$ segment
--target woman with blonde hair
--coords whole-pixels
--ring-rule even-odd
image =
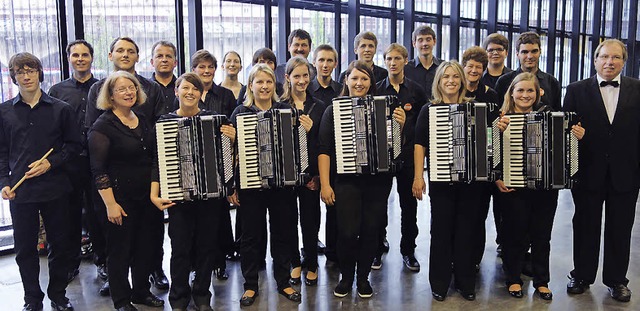
[[[453,274],[455,287],[466,300],[475,300],[475,284],[476,276],[475,263],[472,254],[477,240],[475,236],[482,197],[488,195],[490,183],[486,182],[456,183],[429,181],[429,194],[431,206],[431,235],[429,269],[429,277],[433,298],[438,301],[443,301],[446,297],[451,279]],[[414,180],[412,190],[415,197],[421,201],[426,190],[426,184],[424,178],[424,167],[425,155],[429,154],[429,106],[436,104],[462,104],[470,101],[466,96],[466,81],[463,69],[456,61],[447,61],[441,63],[436,72],[432,88],[432,96],[431,105],[425,105],[421,110],[416,123],[414,158]]]
[[[261,264],[264,260],[262,248],[267,238],[266,231],[266,212],[269,211],[269,224],[271,248],[271,255],[273,259],[273,272],[277,285],[278,293],[290,300],[296,302],[301,302],[301,294],[289,285],[289,274],[291,255],[290,245],[296,237],[295,210],[295,199],[292,187],[271,189],[236,189],[230,200],[232,204],[240,206],[237,210],[241,224],[241,244],[240,249],[242,274],[245,280],[244,287],[244,292],[240,301],[241,306],[249,306],[254,303],[259,293],[258,288],[258,274]],[[276,85],[275,75],[272,69],[262,63],[254,66],[249,74],[246,97],[243,105],[236,107],[231,117],[232,122],[237,129],[237,115],[243,113],[257,113],[261,111],[272,109],[290,109],[289,104],[278,102],[275,89]],[[236,174],[236,187],[240,184],[238,174]]]
[[[97,189],[107,209],[107,245],[110,292],[115,308],[119,310],[137,310],[131,303],[142,304],[153,307],[161,307],[165,302],[150,292],[149,276],[152,270],[148,263],[153,252],[148,242],[153,239],[155,232],[163,227],[163,213],[153,206],[149,198],[155,138],[151,126],[144,122],[145,116],[133,111],[131,107],[144,103],[147,97],[136,77],[125,71],[117,71],[109,76],[101,87],[97,101],[97,107],[105,111],[94,123],[88,135],[91,167]],[[131,269],[133,289],[128,282],[129,269]]]

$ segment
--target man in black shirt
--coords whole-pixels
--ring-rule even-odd
[[[92,46],[84,40],[76,40],[68,44],[66,48],[68,59],[73,71],[70,78],[52,86],[49,90],[49,95],[70,104],[75,112],[78,128],[81,133],[81,141],[83,148],[79,154],[73,155],[72,160],[64,166],[68,172],[73,188],[70,199],[69,227],[71,231],[70,236],[72,256],[72,263],[68,276],[68,281],[71,282],[79,272],[81,243],[82,237],[82,215],[84,207],[86,218],[87,230],[90,234],[94,251],[94,263],[98,266],[98,270],[103,270],[106,263],[106,256],[105,252],[106,242],[103,231],[99,225],[97,216],[91,203],[92,197],[91,187],[92,181],[87,150],[85,125],[84,125],[88,94],[91,86],[98,81],[91,72],[94,51]]]
[[[294,29],[289,35],[287,41],[287,47],[290,57],[300,56],[307,59],[310,53],[312,44],[312,40],[309,33],[302,29]],[[283,84],[285,83],[285,72],[287,60],[285,62],[278,65],[275,69],[276,82]],[[312,68],[310,68],[310,78],[313,79],[317,73]]]
[[[539,69],[539,59],[541,52],[541,43],[539,35],[533,32],[526,32],[521,34],[515,44],[516,54],[519,60],[520,66],[517,70],[505,74],[498,79],[495,89],[498,94],[499,98],[503,98],[514,78],[519,74],[523,72],[529,72],[535,75],[539,81],[541,87],[544,91],[539,105],[533,109],[536,110],[542,105],[546,105],[555,111],[562,111],[561,100],[561,86],[556,78],[544,72]]]
[[[174,70],[177,65],[176,52],[176,48],[174,44],[168,41],[161,40],[155,43],[152,47],[152,57],[150,61],[151,64],[154,68],[154,72],[151,78],[151,80],[159,84],[162,90],[164,102],[164,109],[167,114],[177,109],[174,104],[176,98],[175,93],[175,82],[177,78],[174,74]]]
[[[426,95],[428,100],[430,100],[432,96],[432,85],[436,70],[442,61],[433,54],[433,49],[437,42],[435,33],[431,27],[425,25],[416,28],[412,34],[412,44],[417,54],[416,58],[409,60],[407,65],[405,65],[405,76],[417,83],[422,88]]]
[[[413,159],[415,128],[416,118],[421,108],[427,101],[425,93],[419,85],[405,76],[404,70],[408,60],[408,50],[403,46],[393,42],[384,52],[385,63],[390,76],[377,83],[377,95],[393,95],[397,96],[401,106],[405,111],[406,117],[402,135],[402,151],[399,158],[403,161],[402,169],[395,174],[397,181],[397,191],[399,196],[401,211],[401,236],[400,249],[405,267],[411,271],[420,272],[420,265],[414,254],[416,246],[415,242],[418,234],[417,217],[417,202],[412,193],[413,176],[414,172]],[[379,269],[382,263],[381,255],[386,247],[381,246],[371,268]],[[380,241],[382,245],[386,238],[386,227],[388,220],[387,212],[385,213],[383,229],[380,234]]]
[[[317,73],[316,77],[310,82],[309,90],[313,96],[315,98],[321,101],[327,106],[331,104],[333,98],[338,97],[342,89],[342,84],[332,79],[332,74],[337,64],[338,59],[336,50],[331,45],[324,44],[317,47],[314,52],[314,58],[313,65],[315,66]]]
[[[371,32],[360,32],[354,39],[354,52],[357,56],[357,60],[362,60],[368,64],[370,68],[372,68],[375,80],[376,83],[386,78],[388,73],[385,69],[374,64],[373,60],[375,56],[377,49],[378,41],[376,36]],[[339,83],[344,84],[344,81],[346,70],[340,74],[338,81]]]
[[[40,225],[38,214],[41,215],[47,231],[47,238],[50,246],[49,259],[49,283],[47,291],[53,310],[74,310],[66,295],[67,276],[70,259],[68,219],[68,196],[72,188],[64,166],[71,156],[80,153],[80,132],[77,127],[76,117],[72,108],[69,104],[49,96],[39,88],[44,77],[41,61],[33,55],[25,52],[12,56],[8,63],[11,79],[19,88],[18,96],[0,104],[0,185],[3,199],[10,200],[10,210],[13,224],[15,258],[18,265],[24,290],[25,310],[42,310],[44,295],[41,289],[39,279],[39,260],[37,250],[37,238]],[[23,175],[26,179],[20,187],[11,192]],[[45,160],[39,161],[50,149],[54,149]]]
[[[126,71],[134,75],[139,81],[143,89],[147,96],[147,99],[144,104],[134,106],[133,109],[136,113],[140,113],[145,116],[145,120],[149,125],[153,125],[158,118],[164,113],[164,101],[161,87],[156,83],[136,73],[135,66],[139,59],[139,48],[133,39],[126,37],[118,37],[112,41],[110,45],[109,60],[112,62],[114,71]],[[97,119],[103,112],[96,107],[97,96],[105,80],[104,78],[94,84],[90,89],[85,118],[85,128],[90,128]]]
[[[485,38],[482,46],[486,51],[489,61],[481,80],[484,84],[492,88],[495,88],[496,83],[499,78],[506,73],[513,71],[505,65],[505,60],[508,55],[509,40],[504,35],[497,33],[493,33]]]

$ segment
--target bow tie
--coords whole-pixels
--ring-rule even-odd
[[[600,83],[600,87],[612,86],[616,88],[620,85],[618,81],[603,81],[601,82]]]

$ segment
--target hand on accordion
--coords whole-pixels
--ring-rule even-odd
[[[497,126],[501,132],[504,132],[508,126],[508,125],[510,121],[509,117],[502,115],[504,116],[501,116],[497,124]]]
[[[515,189],[506,187],[506,186],[503,181],[504,180],[496,180],[495,183],[499,190],[504,193],[512,192],[516,191]]]
[[[403,108],[399,107],[396,107],[393,113],[393,118],[400,124],[401,128],[403,127],[406,119],[406,114]]]
[[[234,189],[234,193],[228,196],[227,197],[227,201],[231,204],[235,206],[240,206],[240,202],[238,198],[238,195],[237,190]]]
[[[154,198],[153,196],[150,198],[152,202],[158,209],[162,211],[166,209],[175,205],[175,203],[174,203],[170,200],[155,196]]]
[[[299,119],[300,123],[304,128],[307,133],[309,132],[313,125],[313,122],[311,118],[307,115],[306,115],[302,114],[304,115],[300,115]]]
[[[572,126],[571,131],[575,137],[579,140],[580,140],[584,137],[585,133],[585,129],[582,127],[580,122],[578,122],[578,124]]]
[[[231,143],[233,144],[236,136],[236,129],[232,126],[234,125],[222,125],[220,128],[220,130],[223,134],[231,139]]]

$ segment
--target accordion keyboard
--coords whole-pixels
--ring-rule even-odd
[[[527,183],[525,172],[525,152],[524,137],[523,133],[526,121],[526,115],[509,115],[510,122],[504,133],[503,140],[511,142],[503,145],[504,147],[502,152],[504,169],[504,182],[507,187],[525,187]]]
[[[429,113],[429,152],[428,156],[429,162],[429,175],[431,181],[451,181],[451,165],[453,161],[453,131],[450,125],[449,113],[450,107],[446,106],[431,106]]]
[[[182,189],[180,185],[180,180],[181,176],[180,171],[180,161],[178,153],[177,141],[178,129],[178,124],[174,122],[157,123],[156,134],[158,149],[158,163],[166,163],[166,165],[159,166],[160,183],[161,187],[160,192],[162,198],[173,200],[179,200],[183,199]]]
[[[334,125],[336,129],[336,141],[335,141],[337,164],[337,174],[349,174],[356,173],[356,153],[355,122],[353,114],[352,99],[333,100],[333,111]]]
[[[238,152],[240,176],[240,183],[241,189],[260,188],[261,186],[261,178],[259,174],[258,145],[256,132],[257,122],[257,117],[255,114],[237,115],[237,122]]]

